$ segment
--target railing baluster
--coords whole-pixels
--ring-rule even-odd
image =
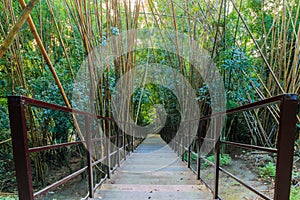
[[[188,144],[187,148],[188,146],[188,168],[190,168],[191,162],[191,145],[192,147],[191,140],[191,121],[188,121],[188,141],[187,146]]]
[[[200,119],[197,132],[197,138],[198,136],[197,141],[198,145],[197,152],[197,179],[200,180],[201,178],[201,151],[202,140],[201,136],[202,137],[201,133],[202,129],[202,122],[204,122]]]
[[[88,177],[89,193],[89,197],[92,198],[94,198],[94,194],[93,177],[93,168],[92,161],[93,163],[92,152],[92,145],[90,128],[90,118],[89,116],[85,116],[86,134],[87,151],[87,155]]]
[[[32,177],[28,147],[27,131],[24,107],[24,102],[21,96],[9,96],[8,99],[9,116],[10,122],[12,140],[14,160],[15,165],[16,175],[18,190],[18,195],[20,200],[33,200],[34,198],[32,184]]]
[[[117,126],[116,128],[116,123],[114,120],[114,126],[116,130],[117,136],[117,164],[119,168],[120,166],[120,150],[121,146],[120,143],[121,145],[120,140],[120,130]]]
[[[107,119],[105,119],[105,127],[106,143],[106,151],[107,157],[106,161],[107,169],[107,177],[110,178],[111,176],[110,171],[111,167],[110,154],[110,137],[109,124]]]
[[[214,190],[214,199],[218,199],[219,185],[219,176],[220,158],[220,135],[222,130],[221,123],[221,116],[217,116],[215,119],[211,119],[213,120],[215,134],[214,138],[216,142],[215,143],[215,173]]]
[[[284,95],[280,105],[280,118],[279,127],[277,148],[278,148],[277,160],[276,169],[274,200],[278,200],[289,199],[290,192],[291,178],[293,162],[293,158],[295,137],[296,126],[297,106],[298,101],[296,95],[290,95],[286,94],[288,95]]]
[[[124,130],[122,134],[123,146],[123,155],[124,153],[123,157],[124,155],[124,160],[126,160],[126,155],[127,157],[126,152],[126,141],[125,134]]]
[[[135,134],[134,129],[132,124],[131,126],[132,140],[132,152],[134,152],[135,148],[134,144],[135,142],[134,137],[135,139]]]
[[[184,147],[184,134],[186,126],[184,121],[183,123],[183,129],[181,130],[183,130],[180,134],[180,145],[179,146],[181,147],[179,151],[179,155],[182,159],[183,162],[184,160],[184,150],[185,152]]]

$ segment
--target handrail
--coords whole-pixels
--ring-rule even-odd
[[[191,123],[200,122],[204,120],[216,119],[215,135],[221,135],[222,127],[220,127],[220,123],[221,117],[232,114],[268,106],[279,103],[280,114],[278,136],[277,144],[276,148],[272,148],[229,141],[222,141],[220,137],[214,138],[206,138],[201,136],[199,129],[196,141],[198,147],[197,152],[197,168],[195,172],[197,173],[197,178],[201,180],[212,190],[214,199],[222,199],[219,195],[219,171],[221,171],[264,199],[271,199],[271,198],[262,193],[224,169],[220,167],[220,145],[223,144],[238,147],[263,151],[271,153],[277,153],[276,172],[275,180],[274,199],[276,200],[289,199],[292,169],[293,159],[293,153],[296,131],[297,108],[298,100],[298,96],[295,94],[283,94],[273,97],[255,102],[232,109],[215,113],[195,119],[186,120],[180,123],[187,124],[189,128]],[[214,180],[214,189],[200,177],[201,169],[201,159],[207,160],[201,156],[200,157],[201,145],[203,140],[207,141],[214,142],[215,146],[215,163],[213,164],[215,173]],[[191,137],[190,129],[188,129],[187,134],[181,133],[181,135],[171,136],[174,139],[169,144],[178,155],[184,157],[183,155],[187,149],[188,156],[187,159],[187,166],[191,169],[191,153],[192,153],[190,137]],[[189,141],[187,146],[184,145],[187,139]]]
[[[31,200],[53,189],[87,170],[88,176],[89,194],[86,196],[92,198],[97,187],[99,187],[104,180],[101,179],[99,183],[94,186],[93,179],[93,166],[105,161],[107,165],[107,173],[104,179],[110,178],[110,173],[117,168],[111,169],[111,156],[117,154],[118,158],[118,163],[113,166],[118,166],[120,162],[120,150],[124,151],[123,159],[126,159],[126,149],[133,146],[135,142],[135,138],[131,138],[129,144],[124,140],[125,134],[122,134],[117,131],[117,136],[110,136],[107,124],[108,120],[114,122],[112,118],[105,117],[82,111],[61,106],[22,96],[9,96],[8,101],[10,122],[12,137],[13,149],[19,195],[19,200]],[[293,148],[295,136],[298,97],[294,94],[283,94],[278,96],[252,103],[229,110],[219,112],[199,118],[200,121],[216,118],[218,122],[222,116],[241,112],[271,105],[279,102],[280,115],[277,148],[270,148],[228,141],[223,141],[219,138],[204,138],[200,136],[198,131],[197,143],[198,147],[197,158],[197,177],[203,181],[200,176],[200,160],[203,159],[200,155],[201,140],[209,140],[215,143],[215,162],[213,165],[215,170],[214,189],[210,188],[214,194],[214,199],[221,199],[218,189],[219,185],[219,171],[221,171],[264,199],[271,199],[224,169],[220,167],[220,145],[224,144],[239,147],[264,151],[273,153],[277,153],[276,171],[274,197],[275,200],[288,199],[289,197],[292,168]],[[28,148],[26,121],[24,108],[25,104],[32,106],[81,115],[85,116],[87,132],[87,136],[86,140]],[[37,192],[33,193],[31,168],[29,153],[36,152],[73,145],[84,144],[87,146],[87,165],[81,169]],[[175,151],[182,152],[188,151],[188,157],[187,164],[190,169],[191,166],[191,156],[192,152],[191,145],[185,146],[185,142],[191,143],[190,123],[194,122],[197,119],[191,119],[188,121],[184,121],[188,134],[183,133],[170,144]],[[89,133],[90,121],[91,118],[104,120],[106,127],[105,131],[107,136],[106,138],[91,138]],[[106,155],[98,160],[93,160],[89,150],[93,142],[107,142]],[[123,146],[119,142],[117,150],[111,151],[109,145],[110,138],[123,138]],[[216,133],[221,133],[222,127],[216,126]],[[117,122],[123,124],[128,122]]]
[[[110,132],[108,128],[108,121],[114,122],[114,119],[108,117],[98,116],[94,114],[49,103],[23,96],[8,96],[8,102],[9,114],[11,130],[13,149],[14,158],[19,199],[22,200],[32,200],[38,197],[70,180],[86,171],[88,172],[88,193],[87,197],[94,198],[94,192],[102,183],[106,178],[110,178],[110,174],[115,170],[115,168],[111,170],[111,156],[117,156],[117,163],[114,163],[114,166],[119,166],[121,161],[120,151],[124,151],[123,159],[126,159],[126,149],[133,151],[135,147],[134,146],[136,142],[132,135],[129,143],[125,138],[126,136],[118,131],[116,136],[110,136]],[[86,139],[82,141],[67,142],[63,143],[29,148],[28,144],[25,111],[25,105],[54,110],[85,116],[86,130]],[[87,162],[86,166],[78,170],[56,182],[34,193],[32,183],[32,176],[30,162],[30,153],[43,151],[58,148],[76,145],[80,144],[86,144]],[[91,119],[99,119],[105,121],[105,126],[106,138],[91,138],[90,127],[91,123],[90,122]],[[96,142],[105,142],[106,148],[106,154],[105,156],[95,161],[91,154],[91,144]],[[93,166],[105,161],[106,163],[106,173],[104,178],[100,180],[100,182],[94,186],[93,175]],[[114,138],[123,141],[123,145],[118,141],[117,150],[111,152],[110,143],[110,138]]]

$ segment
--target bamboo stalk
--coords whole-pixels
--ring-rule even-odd
[[[50,59],[46,51],[39,35],[34,24],[30,15],[29,15],[27,20],[31,30],[37,42],[38,46],[39,46],[43,56],[47,63],[53,76],[58,87],[62,95],[63,99],[65,103],[68,108],[71,108],[71,106],[69,102],[65,92],[58,77]],[[76,119],[76,117],[73,113],[72,115],[74,122],[74,124],[78,132],[78,134],[82,141],[83,139],[84,141],[84,137],[80,130],[80,128]],[[24,1],[25,0],[19,0],[20,3],[23,8],[27,7]],[[86,145],[84,142],[84,146],[86,146]]]
[[[33,9],[38,2],[40,0],[31,0],[28,4],[28,5],[23,7],[24,10],[22,12],[16,23],[14,25],[8,34],[6,38],[2,43],[0,47],[0,59],[3,56],[12,43],[14,39],[23,25]]]
[[[236,6],[236,5],[233,0],[231,0],[233,6],[236,11],[244,24],[247,31],[250,35],[252,39],[262,58],[264,62],[269,70],[271,74],[274,79],[277,86],[283,94],[284,93],[285,93],[284,89],[282,87],[279,82],[277,77],[269,64],[265,56],[259,46],[250,29],[240,12]]]
[[[75,80],[75,77],[71,64],[66,48],[64,42],[62,38],[62,36],[57,23],[52,7],[50,4],[49,0],[46,0],[48,7],[50,12],[56,29],[58,34],[59,40],[63,49],[67,62],[70,72],[71,75],[74,80]]]

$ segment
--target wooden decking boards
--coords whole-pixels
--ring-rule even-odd
[[[95,194],[95,199],[112,200],[145,200],[149,199],[158,200],[194,200],[198,199],[207,200],[212,200],[212,195],[204,185],[198,180],[196,180],[196,175],[192,172],[160,137],[159,135],[152,135],[144,140],[143,142],[130,157],[128,157],[126,161],[122,163],[121,167],[113,174],[111,179],[107,180]]]

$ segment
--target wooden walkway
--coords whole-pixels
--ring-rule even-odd
[[[157,200],[194,200],[198,199],[207,200],[212,200],[212,195],[204,185],[198,180],[196,180],[196,175],[192,172],[160,137],[159,135],[152,135],[144,140],[144,141],[127,160],[123,162],[120,168],[113,174],[111,179],[107,180],[95,194],[95,199],[112,200],[146,200],[150,199]]]

